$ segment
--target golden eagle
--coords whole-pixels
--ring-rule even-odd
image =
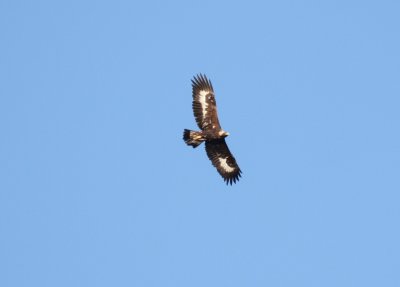
[[[221,128],[218,118],[215,97],[211,81],[204,75],[201,74],[196,76],[192,80],[192,89],[193,101],[192,105],[194,114],[197,124],[201,131],[192,131],[185,128],[183,135],[183,139],[187,145],[191,145],[194,149],[204,141],[206,152],[213,165],[217,170],[227,184],[236,183],[241,175],[241,171],[234,157],[231,153],[224,139],[230,134]]]

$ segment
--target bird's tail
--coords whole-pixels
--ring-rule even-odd
[[[203,136],[202,132],[192,131],[184,128],[183,139],[187,145],[189,145],[195,148],[202,143],[205,139]]]

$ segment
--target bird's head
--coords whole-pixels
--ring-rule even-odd
[[[219,136],[224,137],[224,138],[230,135],[229,134],[229,133],[223,130],[220,130],[219,132]]]

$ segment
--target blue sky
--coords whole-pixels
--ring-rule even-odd
[[[400,74],[399,1],[209,1],[0,1],[0,132],[0,286],[342,286],[400,286],[400,193]],[[227,141],[243,172],[241,180],[234,186],[226,186],[207,158],[203,147],[193,150],[181,140],[183,128],[196,128],[192,113],[190,80],[196,73],[205,73],[213,81],[222,127],[231,133]]]

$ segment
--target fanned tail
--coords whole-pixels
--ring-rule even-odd
[[[199,145],[205,140],[201,132],[193,131],[186,129],[184,129],[183,138],[183,139],[187,145],[189,145],[195,148]]]

